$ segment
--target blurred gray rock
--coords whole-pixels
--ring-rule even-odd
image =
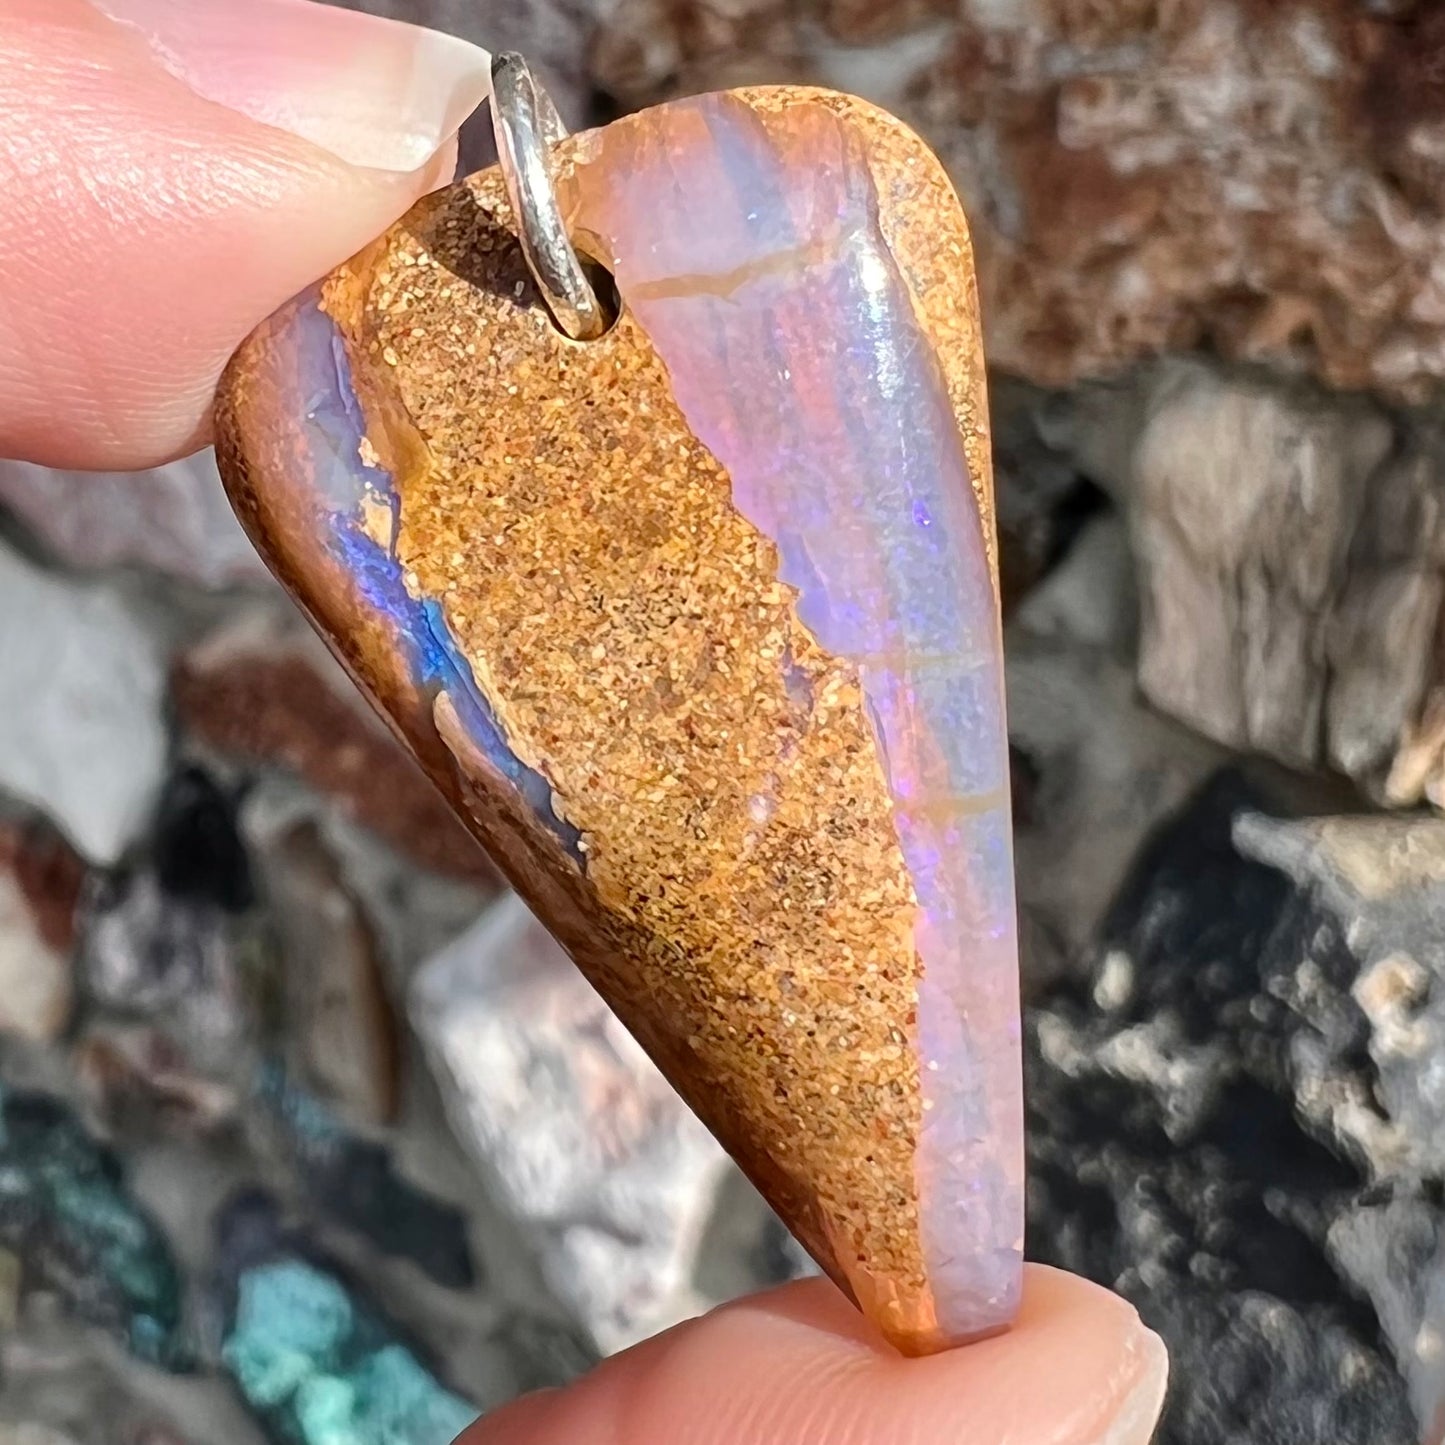
[[[1316,929],[1279,951],[1269,986],[1299,1020],[1289,1057],[1299,1116],[1340,1154],[1353,1158],[1378,1184],[1331,1223],[1326,1243],[1337,1266],[1371,1301],[1406,1380],[1421,1428],[1434,1440],[1445,1420],[1445,1215],[1438,1192],[1445,1177],[1445,822],[1431,818],[1351,817],[1287,821],[1246,813],[1234,825],[1235,842],[1243,854],[1279,869],[1292,880]]]
[[[1135,618],[1132,570],[1119,518],[1107,513],[1091,521],[1053,572],[1018,604],[1005,635],[1010,740],[1015,760],[1015,850],[1027,984],[1041,983],[1080,954],[1118,890],[1130,861],[1152,827],[1179,807],[1221,760],[1222,750],[1152,711],[1138,699],[1130,660]]]
[[[261,1445],[262,1439],[227,1382],[208,1370],[176,1375],[158,1370],[121,1351],[94,1330],[36,1310],[33,1317],[0,1335],[0,1441],[7,1445],[46,1445],[61,1441],[82,1445]]]
[[[1079,530],[1097,510],[1102,496],[1086,479],[1072,452],[1049,437],[1045,424],[1053,400],[1049,394],[1009,376],[992,372],[988,378],[990,423],[1001,590],[1006,614],[1045,576],[1071,546]]]
[[[1437,656],[1437,626],[1445,600],[1445,437],[1430,417],[1391,413],[1378,403],[1259,373],[1178,360],[1141,368],[1122,382],[1088,389],[1058,407],[1042,427],[1087,472],[1124,500],[1137,565],[1141,620],[1137,674],[1144,693],[1158,707],[1226,746],[1263,752],[1295,767],[1338,769],[1393,806],[1445,800],[1445,665]]]
[[[1277,816],[1278,802],[1230,772],[1215,779],[1142,848],[1093,948],[1091,978],[1049,989],[1030,1016],[1031,1241],[1042,1259],[1081,1271],[1125,1293],[1171,1346],[1173,1385],[1160,1440],[1171,1445],[1235,1439],[1306,1445],[1319,1440],[1406,1445],[1438,1427],[1444,1398],[1445,1072],[1437,1015],[1445,998],[1445,822],[1428,818]]]
[[[105,586],[77,584],[43,572],[0,545],[0,675],[4,688],[0,716],[0,788],[45,811],[84,855],[99,863],[113,862],[144,825],[160,788],[167,745],[162,718],[163,666],[152,637],[115,591]]]
[[[1352,671],[1366,668],[1386,748],[1423,688],[1421,642],[1407,615],[1373,629],[1372,647],[1339,648],[1335,638],[1371,611],[1363,592],[1379,593],[1378,568],[1392,558],[1363,556],[1356,544],[1374,540],[1368,511],[1382,496],[1371,485],[1392,444],[1388,416],[1373,407],[1194,365],[1177,365],[1151,375],[1147,418],[1135,450],[1131,524],[1139,559],[1145,623],[1140,658],[1140,683],[1156,703],[1225,743],[1259,749],[1290,762],[1320,763],[1353,764],[1361,771],[1381,763],[1380,750],[1351,737],[1350,693],[1367,684]],[[1410,616],[1432,616],[1439,604],[1439,587],[1413,604]],[[1404,557],[1398,581],[1420,570]]]
[[[1287,822],[1246,814],[1236,824],[1235,840],[1243,854],[1286,872],[1342,942],[1326,966],[1318,950],[1308,952],[1274,980],[1273,989],[1310,1028],[1293,1053],[1304,1116],[1339,1148],[1353,1153],[1378,1177],[1407,1173],[1445,1178],[1445,821],[1429,818],[1349,817]],[[1371,1067],[1360,1069],[1362,1051]]]
[[[359,903],[346,886],[338,866],[314,825],[302,824],[291,831],[262,856],[262,878],[282,956],[290,963],[280,973],[288,1059],[294,1072],[308,1080],[352,1122],[368,1127],[394,1121],[398,1107],[401,1044],[375,939]]]
[[[78,473],[52,470],[23,462],[0,460],[0,505],[10,508],[58,559],[77,567],[94,568],[127,564],[144,565],[205,587],[269,583],[269,574],[236,520],[223,491],[210,448],[191,457],[153,470],[135,473]]]
[[[1328,1252],[1343,1274],[1368,1294],[1386,1339],[1409,1384],[1411,1402],[1422,1425],[1424,1439],[1432,1443],[1441,1439],[1445,1408],[1445,1221],[1428,1182],[1392,1184],[1343,1212],[1329,1228]]]
[[[120,1013],[144,1017],[161,1017],[181,1008],[205,1036],[231,1037],[231,1019],[242,1004],[232,956],[234,950],[225,913],[203,905],[185,905],[166,892],[153,872],[139,871],[107,883],[92,902],[84,940],[83,960],[87,985],[99,1003]]]
[[[524,1227],[548,1286],[602,1351],[607,1353],[693,1312],[698,1302],[688,1289],[695,1257],[726,1162],[724,1154],[521,901],[510,895],[416,974],[409,1009],[443,1091],[458,1135],[483,1168],[495,1196]]]
[[[1137,599],[1134,586],[1133,565],[1126,525],[1116,512],[1108,511],[1091,518],[1079,531],[1062,559],[1023,599],[1012,614],[1012,627],[1040,638],[1065,639],[1123,657],[1131,655],[1137,627]]]
[[[223,1075],[244,1066],[251,1053],[266,982],[255,962],[264,957],[262,920],[257,916],[250,863],[236,826],[233,800],[202,770],[186,767],[168,778],[143,853],[93,887],[85,904],[79,957],[82,976],[93,1002],[121,1016],[157,1021],[181,1045],[194,1068]]]
[[[208,1076],[195,1068],[185,1049],[164,1029],[147,1025],[96,1021],[87,1027],[70,1054],[70,1066],[92,1116],[110,1131],[132,1138],[158,1135],[186,1142],[217,1134],[233,1122],[242,1100],[235,1082]]]
[[[730,1167],[717,1190],[712,1215],[698,1253],[695,1285],[708,1303],[732,1300],[766,1287],[821,1274],[821,1270],[740,1171]]]
[[[355,820],[347,803],[276,771],[250,774],[240,809],[240,825],[250,851],[266,860],[299,829],[314,829],[320,842],[337,865],[345,889],[366,917],[395,996],[400,996],[415,969],[474,922],[487,903],[495,898],[501,885],[492,872],[481,886],[432,870],[409,850],[386,843],[370,828]]]

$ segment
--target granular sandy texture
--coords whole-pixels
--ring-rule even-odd
[[[733,510],[727,477],[686,428],[660,361],[630,319],[593,347],[565,344],[541,317],[515,306],[516,250],[502,232],[478,227],[477,203],[461,192],[410,242],[396,245],[371,282],[365,356],[393,369],[400,399],[429,448],[430,467],[402,477],[402,556],[422,594],[445,598],[447,619],[518,756],[553,783],[559,812],[581,830],[589,878],[604,909],[639,927],[648,951],[625,986],[677,1031],[704,1092],[735,1096],[755,1146],[816,1190],[840,1264],[854,1282],[882,1275],[906,1295],[923,1288],[913,1218],[912,1159],[918,1107],[917,1067],[907,1036],[914,1000],[913,897],[891,821],[889,799],[853,669],[822,653],[794,618],[791,593],[776,582],[776,550]],[[500,287],[459,286],[447,260],[485,266],[488,255]],[[494,182],[476,190],[485,210],[499,200]]]

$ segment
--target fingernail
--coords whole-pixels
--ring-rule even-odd
[[[1097,1445],[1150,1445],[1162,1410],[1168,1378],[1168,1354],[1162,1338],[1137,1321],[1137,1327],[1128,1341],[1117,1401],[1110,1411],[1110,1419],[1096,1438]]]
[[[416,171],[434,155],[489,92],[489,55],[479,47],[439,32],[305,0],[91,0],[110,19],[139,31],[164,67],[205,98],[312,142],[353,165],[396,172]]]

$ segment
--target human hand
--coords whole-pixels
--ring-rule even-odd
[[[451,176],[456,128],[487,92],[486,56],[460,41],[289,0],[0,0],[0,454],[66,467],[136,469],[185,453],[207,442],[210,395],[232,349],[268,312],[372,238],[422,194]],[[971,1445],[1132,1445],[1147,1441],[1164,1392],[1164,1347],[1121,1299],[1055,1270],[1030,1269],[1020,1322],[1009,1334],[925,1360],[899,1359],[827,1282],[810,1281],[726,1308],[619,1355],[572,1388],[526,1399],[483,1419],[465,1439],[471,1445],[896,1445],[967,1438]]]
[[[418,198],[453,176],[456,130],[489,90],[487,54],[453,37],[292,0],[0,0],[0,455],[80,469],[140,469],[195,450],[209,441],[208,411],[220,370],[248,331],[281,303],[380,233]]]
[[[928,1358],[908,1360],[894,1352],[829,1282],[800,1282],[719,1309],[613,1357],[571,1388],[529,1396],[479,1421],[458,1445],[957,1445],[1146,1445],[1159,1414],[1168,1369],[1164,1347],[1127,1303],[1098,1286],[1045,1266],[1027,1266],[1021,1314],[1009,1333]]]

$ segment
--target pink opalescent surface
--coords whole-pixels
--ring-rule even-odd
[[[944,372],[881,225],[875,177],[858,133],[824,105],[796,105],[771,116],[723,94],[675,104],[645,128],[614,127],[598,137],[605,186],[578,185],[572,223],[595,238],[613,268],[620,294],[666,364],[687,422],[729,472],[737,509],[778,545],[782,579],[798,590],[797,614],[823,647],[857,665],[895,807],[898,838],[919,905],[915,936],[920,965],[915,1038],[924,1100],[915,1164],[923,1253],[940,1335],[957,1341],[1006,1326],[1016,1310],[1021,1276],[1023,1183],[1017,956],[999,617],[982,522]]]

